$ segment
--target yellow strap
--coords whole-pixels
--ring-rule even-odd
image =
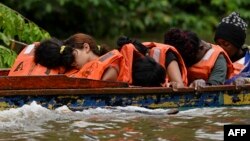
[[[101,46],[99,45],[97,45],[98,51],[102,50],[101,49]]]
[[[66,46],[65,47],[64,45],[60,47],[60,54],[62,54]]]

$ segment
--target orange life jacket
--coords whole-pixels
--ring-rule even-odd
[[[145,42],[144,45],[150,49],[149,54],[151,57],[155,59],[155,61],[162,65],[165,69],[165,62],[166,52],[169,50],[173,51],[176,55],[179,60],[180,67],[182,71],[181,72],[183,81],[186,86],[187,84],[187,70],[186,70],[184,62],[180,55],[175,48],[172,47],[167,45],[158,43],[150,42]],[[119,77],[118,78],[119,81],[127,82],[130,84],[132,84],[132,67],[134,56],[135,53],[140,56],[140,55],[143,56],[135,47],[134,45],[130,43],[131,44],[125,44],[120,51],[124,58],[122,61],[122,63]]]
[[[184,85],[186,85],[186,87],[188,83],[187,74],[187,70],[185,66],[185,64],[181,56],[177,50],[172,46],[160,43],[152,42],[144,42],[143,44],[150,49],[149,52],[149,56],[151,56],[157,62],[162,65],[165,69],[166,70],[165,64],[167,56],[166,57],[166,53],[169,51],[172,51],[174,53],[178,60],[179,67],[181,71],[181,74]],[[171,81],[168,78],[168,76],[166,76],[166,83]]]
[[[89,62],[84,65],[77,73],[68,75],[68,76],[72,77],[85,78],[98,80],[102,80],[101,79],[105,71],[112,63],[116,62],[120,62],[120,61],[122,58],[122,56],[118,50],[113,50],[109,52],[99,57],[99,58]],[[116,64],[119,65],[121,64]]]
[[[59,69],[49,69],[41,65],[37,64],[34,63],[34,56],[35,44],[30,44],[32,45],[29,45],[22,50],[17,57],[8,75],[9,76],[19,76],[36,75],[54,75],[59,73]]]
[[[236,75],[240,73],[242,69],[243,70],[245,67],[244,63],[245,57],[242,58],[237,61],[233,63],[234,71],[234,75]]]
[[[189,68],[187,69],[188,71],[188,80],[190,83],[197,79],[203,79],[206,81],[208,80],[212,70],[219,55],[222,54],[223,54],[226,60],[227,64],[227,78],[231,78],[233,73],[233,65],[230,59],[227,54],[220,46],[214,45],[212,43],[212,48],[208,50],[201,60],[200,61]]]
[[[126,82],[130,84],[132,84],[132,70],[134,55],[134,53],[137,53],[139,55],[143,55],[139,53],[136,49],[132,43],[130,43],[128,44],[123,45],[122,50],[121,48],[120,52],[123,56],[123,58],[120,63],[120,72],[118,77],[118,81]]]

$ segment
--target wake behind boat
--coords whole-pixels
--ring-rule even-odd
[[[208,86],[196,90],[193,88],[185,88],[175,89],[163,87],[129,87],[128,83],[116,82],[111,82],[78,78],[71,78],[63,75],[45,76],[7,76],[8,72],[8,69],[2,69],[0,72],[0,109],[3,110],[20,107],[26,104],[29,104],[35,101],[39,104],[49,109],[54,109],[64,105],[68,106],[72,110],[79,110],[96,107],[129,106],[138,106],[152,109],[159,108],[174,108],[211,107],[234,106],[241,106],[250,105],[250,85],[246,85],[239,87],[232,85]]]

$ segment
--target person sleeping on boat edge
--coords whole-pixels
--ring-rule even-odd
[[[187,72],[183,61],[180,55],[175,48],[164,44],[153,42],[144,42],[142,43],[137,40],[128,38],[129,37],[123,36],[118,39],[117,43],[120,48],[122,54],[123,54],[124,58],[128,58],[126,59],[131,61],[128,62],[133,62],[130,60],[133,60],[133,56],[129,55],[131,51],[140,53],[143,56],[149,56],[151,57],[164,68],[166,73],[165,82],[162,86],[172,86],[176,88],[180,88],[186,86],[187,84]],[[153,68],[152,70],[156,69],[157,68]]]
[[[27,46],[20,52],[15,60],[15,61],[10,70],[8,76],[19,76],[36,75],[55,75],[60,74],[60,68],[49,69],[41,65],[37,64],[35,64],[34,59],[34,52],[35,48],[39,47],[40,43],[38,42],[36,42],[32,44]]]
[[[72,73],[76,73],[76,67],[74,66],[69,65],[67,69],[63,66],[57,69],[48,69],[50,68],[54,68],[53,63],[54,65],[58,63],[58,62],[54,63],[56,60],[49,52],[40,54],[41,55],[43,54],[45,58],[50,61],[45,61],[50,67],[48,68],[39,64],[35,63],[34,58],[35,48],[37,47],[41,48],[39,50],[49,49],[45,51],[50,51],[54,47],[55,51],[57,51],[56,58],[62,54],[58,54],[58,52],[62,52],[66,50],[68,50],[68,48],[64,47],[62,41],[54,38],[53,39],[45,40],[41,42],[41,46],[40,43],[36,43],[36,46],[33,45],[26,48],[23,51],[28,58],[24,58],[26,62],[27,61],[33,65],[26,66],[28,65],[19,65],[20,70],[23,70],[23,68],[27,69],[25,72],[27,73],[18,74],[21,75],[50,75],[62,74],[66,73],[66,75],[71,75]],[[154,73],[151,73],[154,68],[158,68],[160,69],[155,69],[155,72],[165,70],[161,68],[151,60],[147,58],[138,58],[133,62],[138,66],[143,66],[141,67],[134,67],[134,74],[135,74],[140,71],[140,68],[149,68],[146,71],[150,72],[150,74],[154,75]],[[164,76],[151,79],[152,80],[148,82],[150,75],[146,75],[148,76],[143,78],[147,78],[143,82],[143,86],[152,86],[157,87],[155,86],[160,86],[161,83],[165,83],[160,80],[160,82],[154,83],[159,80],[154,81],[156,80],[154,79],[164,78]],[[139,77],[140,75],[135,75],[133,76],[135,80],[133,85],[141,85],[140,78],[138,80],[137,76]],[[64,44],[71,44],[72,39],[68,38],[70,39],[64,41]],[[48,48],[48,46],[53,46],[52,48]],[[103,49],[102,52],[105,53],[105,49]],[[67,56],[66,55],[66,59],[68,56],[68,59],[71,55]],[[11,70],[16,70],[16,67],[12,67],[15,68]],[[60,50],[58,50],[58,46],[60,46]],[[37,60],[38,63],[42,60]],[[76,46],[70,46],[74,48]],[[31,68],[34,71],[30,71]],[[52,71],[47,71],[49,70],[54,70]],[[47,73],[49,72],[54,72],[52,73]],[[101,51],[98,48],[99,52]],[[26,64],[28,63],[23,63]],[[145,70],[144,73],[145,75]]]
[[[165,33],[164,38],[164,43],[170,45],[174,46],[180,53],[184,61],[187,68],[189,85],[190,87],[194,87],[196,88],[200,86],[213,85],[220,85],[224,83],[227,78],[230,78],[233,72],[233,67],[231,62],[229,58],[225,52],[221,47],[208,43],[202,40],[198,37],[196,33],[186,30],[182,30],[177,28],[173,28]]]
[[[82,35],[83,34],[79,35],[78,33],[78,36],[74,36],[64,41],[64,45],[61,44],[63,43],[54,44],[56,41],[51,42],[52,39],[48,40],[48,44],[43,45],[42,42],[40,47],[36,50],[35,54],[40,56],[36,56],[39,60],[35,62],[40,63],[50,68],[53,68],[55,64],[59,64],[63,60],[56,59],[56,60],[60,62],[55,62],[54,59],[56,58],[60,58],[62,51],[63,53],[64,51],[66,57],[69,62],[73,62],[73,61],[69,61],[69,57],[73,60],[75,60],[69,52],[67,57],[65,51],[73,50],[69,48],[79,48],[83,45],[82,44],[79,40],[81,39]],[[133,77],[135,80],[133,84],[134,85],[144,86],[153,87],[160,86],[160,83],[164,83],[164,79],[160,78],[164,78],[164,74],[160,76],[156,73],[153,72],[165,72],[164,68],[161,68],[161,66],[151,60],[147,58],[145,58],[135,57],[134,64],[137,64],[133,68],[133,74],[136,74],[137,72],[141,72],[141,74],[146,74],[148,75],[143,75],[143,82],[141,78],[137,78],[141,76],[139,75],[134,75]],[[66,63],[69,65],[64,68],[68,68],[72,67],[71,63]],[[65,73],[69,76],[73,76],[72,75],[70,71]],[[142,68],[148,68],[143,71],[139,70]],[[83,59],[79,57],[79,62],[84,60],[82,60]],[[126,74],[122,73],[124,74],[119,74],[119,76],[126,75]],[[81,45],[80,47],[75,46],[76,42],[78,46]],[[120,66],[124,66],[124,64],[120,63]],[[94,69],[93,71],[94,71],[98,72],[99,71]],[[155,73],[158,77],[155,77],[155,75]],[[159,83],[154,83],[157,81]],[[67,46],[67,45],[71,47],[67,47]],[[53,48],[53,52],[51,51]],[[63,57],[61,57],[61,59],[63,59]],[[155,71],[151,70],[155,69]],[[57,53],[60,52],[60,54]],[[51,60],[49,61],[46,60]],[[85,66],[84,64],[83,67]],[[157,69],[154,68],[159,68]]]
[[[161,87],[165,82],[166,73],[164,68],[159,64],[152,58],[148,56],[144,56],[140,57],[134,57],[134,59],[132,67],[132,85],[136,86],[151,87]],[[134,54],[133,56],[135,56]]]
[[[234,69],[234,75],[239,74],[244,68],[248,63],[250,59],[250,54],[249,49],[248,47],[244,45],[246,37],[247,28],[248,26],[246,22],[240,17],[239,13],[235,12],[232,12],[231,14],[226,17],[224,17],[220,23],[218,25],[215,32],[214,40],[216,44],[217,44],[225,50],[233,63]]]
[[[179,52],[172,46],[161,43],[153,42],[143,42],[143,45],[147,47],[149,49],[148,52],[149,56],[151,56],[155,61],[159,63],[165,68],[166,72],[166,81],[165,86],[169,87],[170,86],[174,88],[180,88],[184,87],[188,85],[187,72],[184,61],[181,56]]]
[[[85,78],[99,80],[112,81],[116,81],[119,73],[119,66],[122,56],[118,50],[113,50],[108,52],[108,51],[105,47],[97,45],[97,44],[93,37],[86,34],[78,33],[73,35],[67,39],[63,42],[54,38],[43,41],[40,45],[35,51],[35,60],[34,58],[35,63],[40,64],[50,69],[61,67],[65,68],[65,75],[72,77]],[[75,69],[79,69],[76,73]],[[75,68],[72,73],[72,68]]]
[[[158,63],[152,58],[149,56],[145,56],[145,47],[140,42],[136,42],[136,43],[127,37],[123,36],[119,38],[118,38],[117,42],[118,48],[123,56],[124,57],[122,61],[121,70],[121,72],[119,76],[118,75],[118,80],[121,81],[126,82],[132,85],[138,86],[151,87],[160,87],[165,83],[166,73],[166,72],[163,66]],[[143,46],[143,48],[138,48],[138,46]]]

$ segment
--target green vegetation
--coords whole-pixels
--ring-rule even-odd
[[[0,46],[0,68],[6,68],[10,67],[13,63],[17,55],[15,54],[17,53],[12,50],[5,47],[1,45]]]
[[[11,49],[9,48],[11,43],[11,39],[12,39],[20,41],[27,43],[31,43],[35,41],[38,41],[45,38],[49,38],[50,37],[49,33],[45,31],[39,27],[34,23],[24,17],[15,11],[11,9],[0,3],[0,60],[0,67],[10,67],[13,63],[16,57],[16,53]]]
[[[42,27],[51,33],[51,35],[62,38],[67,38],[68,36],[77,32],[84,32],[99,38],[113,38],[123,34],[134,36],[155,33],[162,33],[172,27],[179,27],[192,30],[198,33],[202,36],[208,36],[213,34],[214,29],[222,17],[234,11],[238,11],[246,20],[250,20],[250,10],[249,12],[250,1],[242,0],[212,0],[208,1],[200,0],[52,0],[27,0],[23,1],[9,0],[3,0],[5,4],[22,13],[26,17],[37,23]]]
[[[9,45],[9,41],[5,39],[13,38],[28,43],[49,37],[48,31],[50,35],[59,38],[64,39],[77,32],[83,32],[91,35],[102,41],[109,41],[109,44],[113,45],[116,38],[121,35],[126,35],[144,40],[158,41],[162,41],[162,36],[166,30],[172,27],[178,27],[191,30],[198,33],[203,38],[208,41],[213,42],[213,35],[216,25],[220,22],[221,18],[227,15],[233,11],[238,11],[246,21],[250,21],[250,9],[249,11],[250,1],[244,0],[212,0],[208,1],[200,0],[24,0],[0,0],[3,4],[21,13],[24,17],[14,11],[12,11],[1,4],[0,7],[0,40],[3,41],[5,45]],[[39,25],[39,27],[32,22],[23,17],[30,19]],[[42,30],[40,27],[41,27],[47,31]],[[3,14],[7,11],[7,15]],[[248,38],[247,43],[250,42]]]

